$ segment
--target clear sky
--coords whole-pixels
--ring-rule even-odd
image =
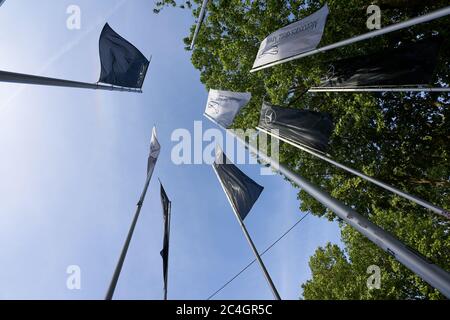
[[[153,59],[141,94],[17,85],[0,83],[0,299],[103,299],[134,213],[145,179],[151,128],[156,124],[162,149],[115,294],[116,299],[161,299],[163,292],[161,251],[163,234],[162,214],[157,177],[161,178],[172,202],[172,216],[169,279],[169,299],[204,299],[251,261],[253,256],[210,165],[174,165],[169,157],[175,143],[169,138],[176,128],[193,129],[195,120],[202,120],[204,129],[216,127],[202,116],[208,95],[190,61],[190,53],[185,51],[182,41],[194,21],[190,11],[169,8],[156,15],[152,12],[154,0],[16,0],[5,2],[0,9],[0,70],[29,73],[95,83],[99,76],[98,38],[105,22]],[[300,294],[300,284],[310,277],[308,261],[315,249],[329,241],[340,244],[338,223],[309,216],[263,258],[283,299],[297,299]],[[257,247],[262,251],[304,214],[298,210],[297,190],[279,176],[260,176],[259,165],[239,165],[240,169],[266,188],[246,220],[246,225]],[[218,295],[219,299],[271,299],[272,295],[258,266],[254,265]],[[66,287],[67,269],[71,264],[81,267],[81,290],[70,290]],[[68,5],[78,5],[81,9],[81,30],[69,30],[66,26]]]

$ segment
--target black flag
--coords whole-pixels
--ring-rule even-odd
[[[216,149],[216,158],[213,164],[221,183],[236,213],[244,220],[259,197],[264,188],[248,177],[241,171],[230,161],[218,146]]]
[[[160,253],[163,261],[163,275],[164,283],[165,301],[167,298],[167,293],[168,271],[169,245],[170,231],[170,226],[171,202],[168,197],[164,189],[162,183],[160,188],[161,196],[161,200],[163,211],[164,227],[164,231],[163,248]]]
[[[331,135],[334,129],[333,123],[331,117],[328,113],[324,113],[290,108],[285,108],[274,106],[264,102],[261,111],[259,127],[268,131],[273,130],[278,130],[280,137],[300,144],[309,148],[317,150],[321,152],[325,152]]]
[[[375,54],[353,57],[336,61],[330,64],[328,68],[328,75],[320,82],[320,87],[355,87],[417,85],[426,85],[431,82],[434,70],[436,66],[440,47],[443,40],[439,37],[434,37],[394,49],[381,51]]]
[[[141,88],[145,78],[149,63],[148,59],[134,46],[118,34],[106,23],[100,36],[99,46],[101,65],[101,73],[99,81],[100,82],[106,83],[118,86],[133,88]]]

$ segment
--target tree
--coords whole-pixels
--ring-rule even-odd
[[[201,73],[200,78],[207,88],[252,92],[252,100],[235,121],[235,128],[253,128],[258,123],[260,106],[263,100],[276,104],[331,113],[335,122],[335,129],[330,144],[330,154],[338,161],[445,208],[450,208],[450,112],[448,95],[436,93],[394,93],[372,94],[330,93],[304,94],[304,90],[317,83],[326,72],[328,62],[343,57],[370,53],[421,38],[439,34],[447,40],[449,18],[444,18],[345,47],[280,65],[254,73],[250,71],[260,43],[268,34],[319,9],[326,2],[321,0],[268,0],[264,1],[234,0],[211,0],[208,5],[208,13],[198,37],[192,56],[192,63]],[[331,166],[286,144],[281,144],[280,161],[371,220],[446,270],[450,270],[450,253],[449,222],[412,203]],[[303,285],[304,298],[379,299],[383,298],[428,299],[444,297],[348,226],[341,225],[342,239],[346,247],[345,255],[335,247],[320,248],[311,259],[312,279]],[[330,13],[320,47],[366,32],[366,0],[327,0]],[[382,25],[386,26],[447,6],[446,1],[378,1],[382,10]],[[333,220],[336,216],[307,194],[299,190],[300,209]],[[368,265],[378,265],[382,271],[382,288],[378,291],[368,291],[366,284]],[[449,57],[442,54],[434,80],[436,86],[449,83]],[[441,53],[450,52],[449,43],[445,41]],[[189,45],[195,26],[191,26],[191,35],[183,40]],[[324,268],[328,261],[334,261],[329,270]],[[196,17],[199,13],[199,7],[192,10]],[[295,94],[288,94],[292,87],[296,89]],[[345,285],[338,279],[345,279]]]
[[[157,14],[158,13],[165,7],[170,6],[175,7],[177,6],[183,9],[186,8],[191,8],[192,6],[192,2],[188,0],[186,0],[179,3],[182,3],[178,5],[176,1],[172,0],[160,0],[162,1],[157,1],[153,10],[153,12]]]
[[[344,251],[337,246],[328,243],[325,248],[318,248],[315,253],[311,258],[309,263],[313,278],[302,285],[304,298],[309,299],[325,299],[329,300],[346,299],[356,299],[360,298],[365,290],[361,285],[355,286],[354,278],[358,276],[354,268],[345,255]],[[361,282],[357,284],[363,284]]]

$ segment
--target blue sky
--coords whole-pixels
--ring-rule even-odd
[[[210,165],[174,165],[170,158],[172,146],[171,133],[178,128],[193,130],[195,120],[203,120],[204,129],[216,127],[202,117],[208,94],[199,80],[199,72],[192,67],[189,52],[184,51],[182,42],[194,20],[189,11],[166,9],[158,15],[152,14],[153,0],[40,0],[15,0],[5,2],[0,9],[0,70],[37,74],[95,83],[99,76],[98,38],[105,21],[148,56],[154,56],[141,94],[0,84],[0,299],[103,299],[107,289],[145,180],[146,164],[152,125],[156,125],[162,149],[115,294],[116,299],[161,299],[163,291],[161,251],[163,226],[157,177],[161,178],[172,201],[172,215],[169,284],[169,299],[205,299],[254,258]],[[309,216],[263,258],[283,299],[298,299],[300,292],[300,284],[310,277],[308,260],[318,246],[327,242],[340,243],[337,223]],[[246,220],[246,225],[257,247],[262,251],[304,214],[298,210],[297,190],[279,176],[260,176],[259,165],[239,165],[240,169],[266,188]],[[254,265],[218,295],[219,299],[271,299],[272,295],[258,267]],[[66,29],[67,7],[73,3],[81,8],[81,30]],[[70,264],[81,267],[81,290],[68,290],[66,269]]]

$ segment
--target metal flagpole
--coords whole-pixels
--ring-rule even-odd
[[[206,7],[209,1],[210,0],[203,0],[198,22],[197,23],[193,38],[190,46],[190,50],[193,50],[197,36],[204,18],[205,13],[206,11]]]
[[[276,300],[282,300],[268,272],[258,252],[256,247],[253,242],[244,224],[242,219],[238,213],[225,188],[223,185],[215,167],[212,166],[215,173],[224,191],[236,217],[247,240],[258,262],[269,285]]]
[[[298,59],[318,53],[323,52],[340,47],[385,34],[410,27],[414,25],[426,22],[440,18],[450,14],[450,6],[448,6],[425,15],[421,16],[402,22],[377,30],[373,31],[357,36],[329,45],[293,56],[276,61],[254,68],[249,72],[254,72],[280,64],[290,61]]]
[[[226,129],[224,126],[225,125],[223,125],[218,122],[212,117],[205,113],[203,115],[211,121],[220,127]]]
[[[450,87],[432,87],[434,88],[429,87],[425,87],[421,88],[419,87],[397,87],[393,88],[387,87],[370,87],[372,88],[356,87],[311,87],[307,92],[450,92]]]
[[[0,71],[0,82],[17,83],[23,84],[40,85],[48,86],[65,87],[88,89],[100,90],[119,91],[139,93],[143,93],[141,89],[128,88],[124,87],[120,87],[109,85],[104,85],[96,83],[89,83],[74,81],[52,78],[38,76],[25,74],[16,73],[4,71]]]
[[[434,205],[413,195],[411,195],[381,181],[372,177],[366,175],[358,171],[333,160],[325,155],[305,147],[299,144],[293,142],[289,140],[276,135],[271,132],[266,130],[256,126],[256,129],[278,139],[287,143],[295,147],[319,158],[335,166],[353,174],[365,180],[375,184],[402,197],[407,199],[440,215],[450,220],[450,213],[444,209],[440,207]]]
[[[259,159],[268,164],[275,170],[282,174],[289,180],[297,185],[314,198],[332,211],[340,218],[383,250],[393,256],[394,258],[448,298],[450,298],[450,274],[444,270],[428,261],[422,256],[404,244],[389,233],[338,200],[332,197],[318,187],[257,149],[249,143],[238,136],[231,131],[228,132],[238,139],[237,140],[244,144],[249,151],[255,153]]]
[[[109,288],[106,295],[105,300],[112,300],[114,293],[121,271],[124,262],[131,240],[136,224],[138,220],[141,209],[144,201],[151,178],[153,171],[151,171],[148,175],[146,180],[145,185],[137,206],[133,221],[131,225],[124,245],[120,256],[113,275]]]

